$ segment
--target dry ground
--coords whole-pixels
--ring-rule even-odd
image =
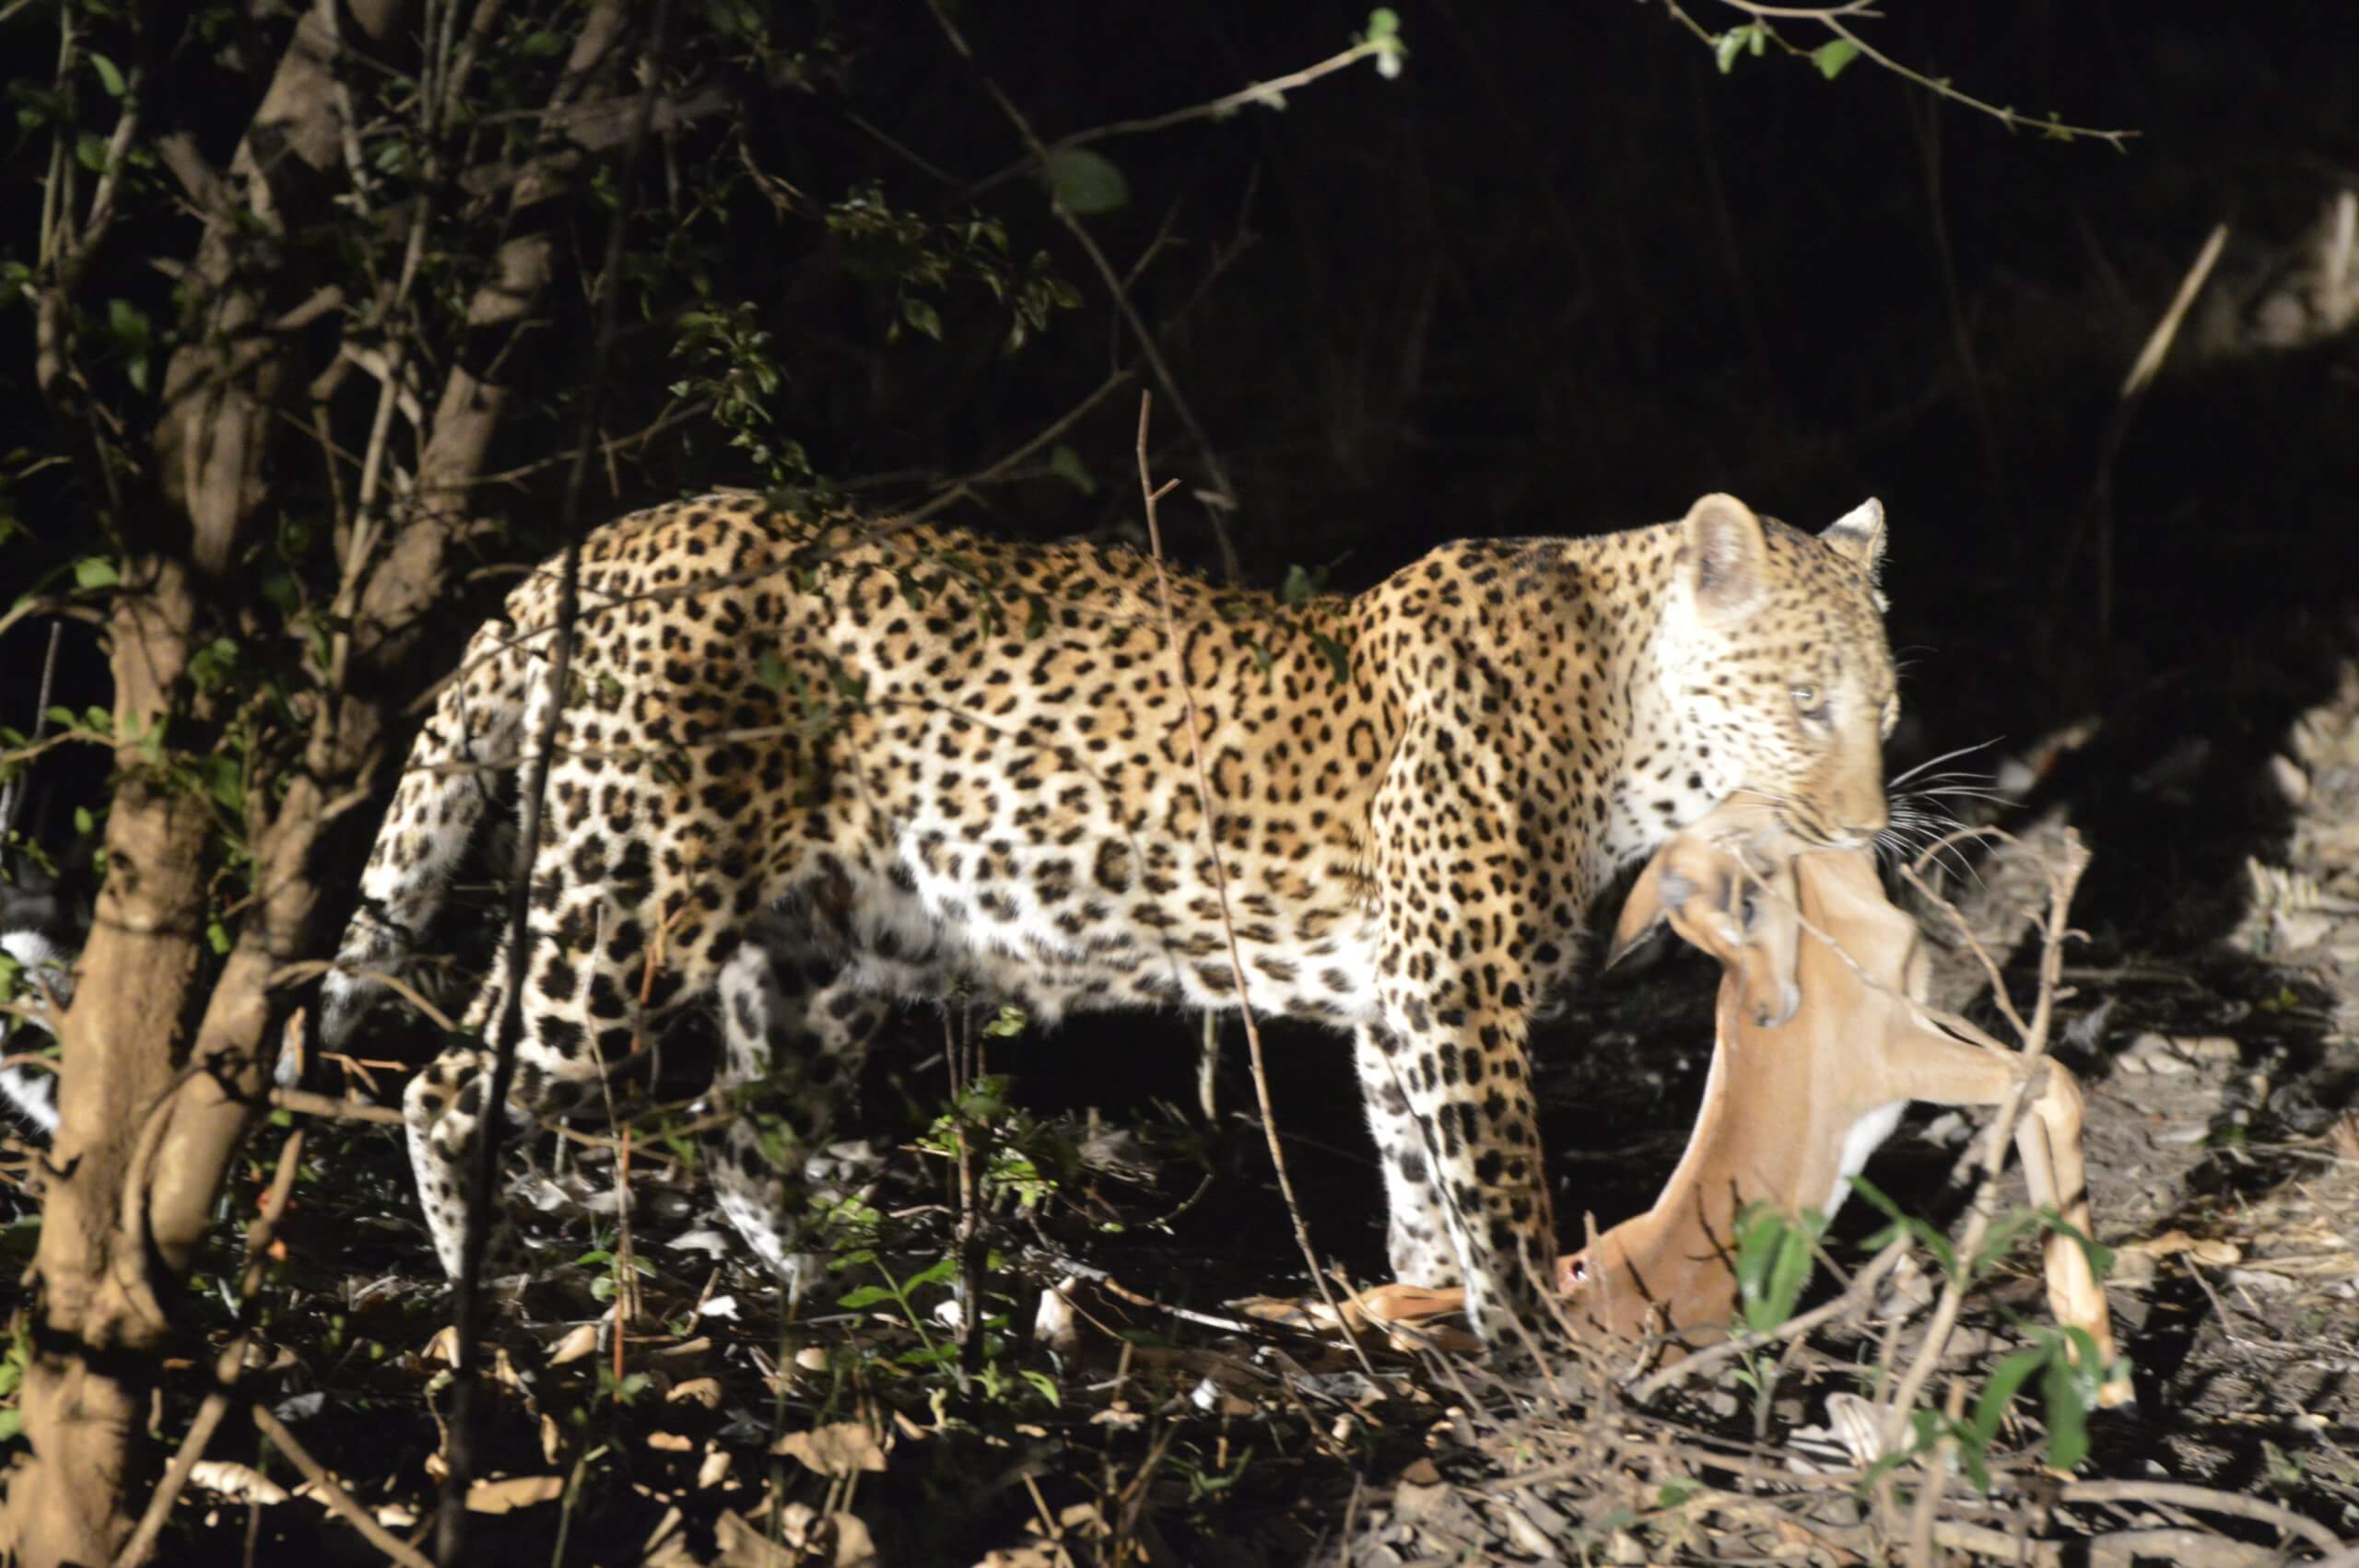
[[[2096,850],[2056,1049],[2089,1086],[2088,1153],[2099,1240],[2117,1252],[2109,1293],[2140,1398],[2090,1421],[2090,1455],[2069,1480],[2042,1468],[2048,1406],[2029,1387],[1990,1443],[1989,1493],[1956,1474],[1930,1488],[1926,1460],[1862,1480],[1846,1409],[1889,1358],[1906,1362],[1925,1314],[1904,1292],[1788,1348],[1748,1386],[1722,1370],[1633,1401],[1610,1367],[1563,1367],[1554,1386],[1506,1385],[1476,1366],[1370,1342],[1364,1361],[1335,1344],[1243,1320],[1226,1304],[1256,1291],[1306,1288],[1232,1046],[1205,1122],[1180,1028],[1164,1051],[1130,1049],[1139,1027],[1071,1039],[967,1037],[1016,1074],[985,1170],[986,1331],[962,1360],[947,1260],[958,1250],[956,1164],[917,1135],[945,1090],[936,1024],[912,1019],[913,1048],[882,1052],[866,1099],[888,1174],[860,1223],[837,1237],[837,1281],[792,1313],[746,1263],[652,1123],[629,1143],[542,1144],[518,1194],[534,1265],[500,1313],[502,1480],[476,1499],[487,1547],[530,1562],[1265,1563],[1856,1562],[1982,1551],[1999,1562],[2251,1563],[2310,1559],[2359,1534],[2359,1121],[2345,1113],[2359,1054],[2359,676],[2346,673],[2286,731],[2254,726],[2236,693],[2172,694],[2003,761],[2022,847],[1978,864],[1960,899],[1997,945],[2068,821]],[[311,1137],[243,1382],[375,1517],[406,1538],[429,1513],[441,1444],[443,1291],[431,1268],[393,1129],[347,1124]],[[1541,1076],[1568,1212],[1607,1223],[1642,1205],[1675,1157],[1708,1048],[1711,969],[1680,955],[1595,984],[1545,1045]],[[377,1561],[289,1463],[233,1421],[178,1509],[169,1561]],[[1289,1036],[1273,1042],[1275,1101],[1315,1239],[1358,1277],[1380,1266],[1376,1196],[1335,1047]],[[1931,1396],[1973,1403],[2042,1310],[2025,1247],[1973,1293]],[[1872,1169],[1904,1207],[1954,1227],[1965,1193],[1951,1178],[1974,1127],[1955,1115],[1918,1117]],[[184,1432],[209,1354],[194,1340],[160,1432]],[[1855,1203],[1828,1244],[1838,1267],[1856,1267],[1877,1218]],[[241,1218],[269,1178],[279,1134],[264,1133],[229,1203]],[[228,1253],[194,1306],[217,1340],[235,1304]]]

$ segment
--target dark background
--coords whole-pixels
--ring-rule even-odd
[[[1272,587],[1295,565],[1357,588],[1452,536],[1588,532],[1676,516],[1708,489],[1814,527],[1874,494],[1889,511],[1892,640],[1907,665],[1895,765],[1983,742],[1982,767],[2089,715],[2103,726],[2048,778],[2099,850],[2082,915],[2104,953],[2202,950],[2236,915],[2242,867],[2282,826],[2256,770],[2349,648],[2351,498],[2359,484],[2359,350],[2349,336],[2287,351],[2250,349],[2239,322],[2287,276],[2334,192],[2359,183],[2359,11],[2341,0],[2262,6],[2096,0],[1907,4],[1852,24],[1893,58],[2024,113],[2136,133],[2122,147],[2016,132],[1860,60],[1836,80],[1775,50],[1719,73],[1710,50],[1658,4],[1412,3],[1399,6],[1408,69],[1390,82],[1365,64],[1233,116],[1097,144],[1129,180],[1129,205],[1085,222],[1119,271],[1154,252],[1130,289],[1237,494],[1231,528],[1246,578]],[[804,53],[780,85],[749,87],[744,116],[683,132],[642,187],[649,252],[680,222],[675,174],[743,153],[790,195],[700,228],[693,266],[718,302],[752,301],[783,373],[773,427],[863,501],[889,508],[985,465],[1068,410],[1135,350],[1092,268],[1028,176],[983,184],[1025,147],[923,5],[780,10]],[[980,64],[1046,137],[1196,103],[1328,56],[1367,22],[1364,5],[1039,2],[957,12]],[[1085,299],[1017,354],[1001,353],[1006,312],[974,287],[940,296],[945,338],[887,337],[895,290],[818,214],[865,181],[897,206],[945,220],[974,209],[1006,223],[1018,255],[1042,251]],[[1066,435],[1096,490],[1045,474],[990,487],[964,516],[987,530],[1034,536],[1135,528],[1134,392],[1112,395]],[[501,464],[541,461],[564,445],[592,335],[587,290],[569,288],[531,368],[539,406],[510,426]],[[713,430],[687,427],[602,474],[599,514],[714,484],[759,482]],[[688,295],[676,282],[630,316],[605,426],[630,430],[662,406]],[[2118,385],[2213,224],[2234,236],[2161,380],[2124,424]],[[537,557],[555,544],[554,470],[491,494],[483,567]],[[13,588],[94,548],[41,519],[68,516],[62,466],[18,485],[13,502],[35,533],[0,556]],[[166,115],[224,161],[252,105],[242,78],[194,67]],[[0,451],[51,441],[29,387],[29,324],[21,303],[0,316]],[[170,216],[123,227],[104,261],[110,287],[167,310],[170,284],[147,263],[182,242]],[[37,775],[26,829],[53,843],[101,780],[88,755],[62,754]],[[29,253],[42,143],[28,137],[0,170],[0,243]],[[1156,468],[1203,487],[1215,466],[1159,392]],[[29,708],[43,630],[21,626],[0,643],[10,721]],[[91,632],[67,630],[60,699],[106,700]],[[1216,569],[1212,516],[1186,498],[1166,509],[1175,554]],[[290,449],[271,503],[293,517],[323,509],[316,460]],[[488,571],[448,607],[452,649],[510,579]],[[587,206],[569,268],[593,265],[605,217]],[[1311,1053],[1300,1094],[1332,1098],[1336,1062]],[[2110,475],[2111,566],[2097,556],[2099,474]],[[1712,31],[1745,19],[1711,0],[1692,11]],[[1790,19],[1776,25],[1805,48],[1825,35]],[[1185,1052],[1160,1088],[1184,1098]],[[1027,1070],[1066,1047],[1024,1045]]]

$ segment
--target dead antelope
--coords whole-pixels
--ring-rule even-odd
[[[1778,827],[1762,803],[1739,797],[1667,844],[1639,876],[1616,926],[1613,955],[1618,958],[1660,920],[1725,965],[1716,1010],[1717,1038],[1701,1108],[1684,1153],[1654,1206],[1559,1261],[1568,1317],[1620,1335],[1671,1333],[1690,1344],[1720,1336],[1736,1313],[1734,1221],[1752,1200],[1832,1214],[1848,1194],[1848,1179],[1895,1128],[1907,1102],[1994,1106],[2006,1100],[2022,1072],[2015,1054],[1958,1039],[1936,1024],[1920,1005],[1926,965],[1918,924],[1886,899],[1868,852],[1811,848]],[[2072,1075],[2047,1060],[2016,1138],[2033,1202],[2052,1205],[2073,1229],[2091,1235],[2081,1149],[2082,1094]],[[2105,1366],[2116,1357],[2107,1305],[2084,1253],[2070,1236],[2050,1233],[2043,1244],[2049,1305],[2060,1324],[2087,1330]],[[1362,1298],[1369,1316],[1396,1321],[1449,1310],[1452,1293],[1386,1288]],[[2109,1405],[2130,1398],[2127,1383],[2107,1384],[2100,1398]]]

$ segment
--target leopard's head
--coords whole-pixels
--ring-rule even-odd
[[[1897,697],[1877,580],[1884,537],[1883,508],[1871,498],[1815,535],[1755,513],[1731,496],[1711,494],[1696,502],[1679,527],[1661,657],[1670,720],[1680,731],[1676,747],[1712,800],[1745,789],[1774,800],[1789,828],[1813,842],[1843,848],[1864,847],[1888,824],[1881,750],[1897,718]]]

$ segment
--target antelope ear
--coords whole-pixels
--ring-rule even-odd
[[[1878,579],[1884,549],[1885,537],[1884,512],[1878,499],[1871,497],[1822,531],[1818,537],[1822,543],[1861,570],[1872,584]]]
[[[1659,852],[1641,872],[1622,908],[1604,963],[1608,969],[1619,963],[1666,919],[1668,903],[1677,903],[1693,895],[1693,890],[1683,878],[1672,877],[1674,886],[1665,892],[1664,856]]]
[[[1684,520],[1682,554],[1697,606],[1716,618],[1735,615],[1749,610],[1763,594],[1766,579],[1767,547],[1759,519],[1750,509],[1731,496],[1712,493],[1697,500]]]

